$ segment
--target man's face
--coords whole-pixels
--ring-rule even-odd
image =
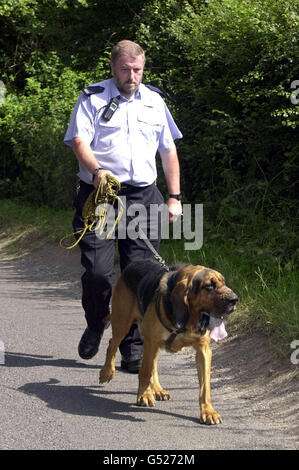
[[[121,55],[115,62],[111,62],[111,69],[118,89],[123,96],[128,99],[133,95],[138,88],[141,82],[143,73],[144,65],[144,56],[142,55],[133,58],[128,55]]]

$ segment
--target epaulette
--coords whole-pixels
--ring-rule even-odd
[[[158,88],[152,85],[148,84],[144,85],[151,90],[158,93],[162,98],[166,98],[166,94]]]
[[[91,85],[86,87],[82,90],[85,95],[86,96],[90,96],[90,95],[98,93],[102,93],[105,89],[104,87],[97,85]]]

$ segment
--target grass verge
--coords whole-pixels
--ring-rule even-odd
[[[2,259],[10,259],[24,256],[48,242],[57,242],[65,235],[72,232],[72,228],[71,224],[72,218],[72,211],[57,211],[48,207],[33,207],[27,204],[9,200],[0,200],[0,232]]]
[[[272,267],[269,266],[269,260],[255,257],[252,252],[244,250],[244,256],[240,256],[236,250],[236,245],[231,242],[226,242],[204,241],[203,246],[200,250],[187,252],[184,249],[184,242],[179,240],[173,240],[170,242],[162,242],[160,253],[168,263],[183,261],[193,264],[200,264],[210,267],[219,271],[225,276],[226,282],[237,294],[240,300],[235,313],[231,316],[230,325],[230,331],[234,330],[240,333],[249,334],[256,330],[260,330],[267,335],[272,346],[285,357],[290,356],[292,351],[289,346],[294,339],[299,339],[298,296],[298,272],[288,264],[283,266],[277,261],[272,263]]]
[[[254,330],[260,329],[268,336],[272,345],[284,356],[290,356],[292,352],[290,345],[293,340],[299,340],[299,322],[297,309],[298,303],[298,272],[295,268],[293,259],[286,259],[283,264],[278,256],[273,256],[273,249],[267,251],[264,240],[254,241],[255,234],[237,237],[230,236],[224,227],[211,227],[207,220],[204,224],[204,242],[201,249],[187,252],[184,248],[184,240],[162,240],[160,253],[167,263],[186,262],[208,266],[223,273],[229,286],[238,294],[240,301],[237,309],[230,321],[230,329],[248,334]],[[59,211],[46,207],[35,207],[9,200],[0,200],[0,234],[2,241],[2,259],[14,258],[26,255],[37,248],[48,242],[58,243],[63,236],[72,232],[71,224],[73,211]],[[275,227],[271,227],[271,232],[275,231]]]

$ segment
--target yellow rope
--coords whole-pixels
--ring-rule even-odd
[[[59,243],[62,248],[71,249],[75,247],[81,240],[87,231],[94,231],[101,235],[105,229],[108,213],[107,208],[109,204],[111,211],[117,199],[119,202],[119,208],[118,215],[112,227],[106,237],[106,239],[109,239],[115,228],[123,212],[123,205],[121,200],[118,195],[120,188],[120,182],[113,176],[107,173],[102,176],[98,188],[91,192],[86,201],[82,210],[82,215],[84,223],[84,228],[62,238]],[[63,243],[65,239],[77,235],[80,234],[75,243],[69,246],[65,246]]]

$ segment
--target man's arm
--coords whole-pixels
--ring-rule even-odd
[[[72,138],[72,148],[78,160],[85,169],[93,175],[94,170],[100,166],[89,144],[79,137]],[[101,178],[105,173],[112,174],[110,170],[102,169],[104,170],[99,170],[94,179],[93,182],[94,187],[97,188],[99,184]]]
[[[178,157],[175,145],[171,148],[164,151],[160,152],[164,174],[166,179],[169,194],[180,194],[180,169]],[[182,213],[182,207],[181,202],[174,198],[169,198],[167,202],[169,213],[169,218],[170,222],[174,222]]]

